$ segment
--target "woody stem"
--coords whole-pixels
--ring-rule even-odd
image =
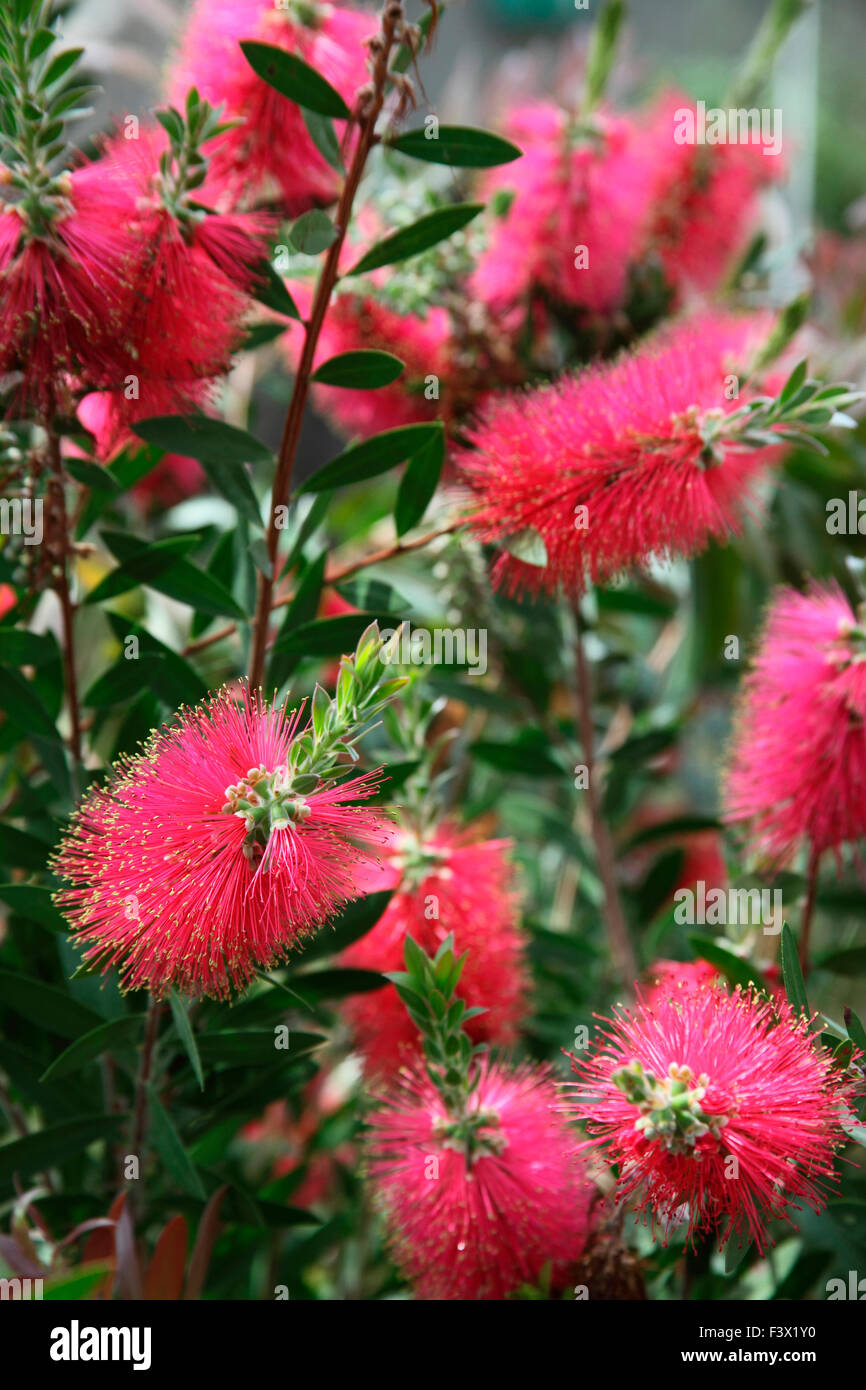
[[[335,238],[328,250],[315,293],[309,318],[305,325],[304,342],[282,435],[273,487],[267,536],[268,572],[259,571],[256,609],[248,683],[253,688],[260,686],[264,676],[267,633],[277,569],[280,509],[287,504],[316,350],[333,291],[339,275],[339,261],[347,233],[354,201],[370,150],[375,140],[375,128],[385,100],[390,54],[401,33],[403,22],[402,6],[392,2],[385,5],[379,42],[374,52],[371,75],[371,92],[358,119],[358,137],[334,217]]]
[[[622,908],[616,876],[614,847],[601,802],[601,793],[595,765],[594,735],[592,716],[592,684],[589,663],[585,651],[582,619],[575,604],[577,635],[575,647],[576,665],[575,717],[587,772],[587,794],[590,823],[598,870],[604,893],[604,919],[611,951],[619,976],[627,987],[637,977],[637,963]]]

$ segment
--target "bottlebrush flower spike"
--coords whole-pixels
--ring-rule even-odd
[[[129,296],[136,245],[131,228],[135,206],[125,193],[111,184],[94,165],[58,176],[52,199],[45,196],[42,218],[29,213],[23,203],[0,208],[0,377],[9,377],[13,407],[22,415],[32,408],[42,414],[69,407],[71,379],[92,388],[123,380],[127,359],[123,346],[124,315]]]
[[[862,793],[866,776],[866,627],[837,586],[813,584],[802,594],[790,589],[780,589],[771,607],[762,640],[744,685],[724,788],[724,819],[744,829],[751,852],[778,867],[789,863],[805,841],[816,854],[861,842],[866,834],[866,807]]]
[[[195,0],[168,81],[168,99],[181,108],[191,87],[214,105],[221,105],[227,121],[237,123],[215,139],[207,151],[212,161],[212,176],[228,207],[278,193],[289,216],[294,217],[315,206],[334,200],[340,178],[318,151],[307,130],[301,108],[260,79],[246,60],[239,43],[250,41],[276,46],[296,55],[327,79],[351,108],[356,91],[367,81],[367,41],[376,31],[376,18],[354,9],[312,0],[289,0],[276,7],[271,0]]]
[[[56,853],[55,871],[70,884],[56,898],[87,948],[86,957],[106,969],[118,965],[125,988],[146,987],[159,996],[172,986],[188,993],[224,997],[281,957],[295,941],[320,927],[327,917],[359,892],[360,869],[371,867],[388,831],[380,814],[360,804],[377,789],[375,772],[337,783],[338,771],[369,720],[404,682],[379,682],[378,634],[373,627],[362,636],[353,658],[344,657],[335,699],[316,689],[309,724],[302,722],[302,710],[269,707],[260,696],[246,692],[240,704],[224,690],[181,716],[174,726],[154,732],[140,755],[120,761],[107,785],[89,791]]]
[[[692,110],[687,99],[677,93],[665,93],[647,115],[642,154],[650,182],[650,208],[646,232],[646,253],[658,255],[668,282],[681,295],[691,289],[706,292],[716,289],[738,255],[742,254],[755,227],[759,211],[758,196],[762,188],[783,177],[786,167],[779,151],[773,152],[769,142],[715,144],[680,143],[677,137],[685,113]]]
[[[651,1008],[663,998],[677,999],[685,995],[692,995],[705,988],[713,986],[721,977],[717,968],[702,960],[686,962],[658,958],[646,972],[647,987],[645,993],[647,1006]]]
[[[574,1152],[574,1140],[558,1113],[558,1091],[546,1069],[525,1066],[513,1071],[483,1061],[464,1123],[472,1126],[473,1146],[471,1161],[455,1132],[460,1126],[431,1082],[420,1070],[402,1076],[394,1091],[370,1120],[369,1171],[377,1201],[385,1213],[393,1258],[419,1297],[428,1300],[503,1300],[525,1284],[537,1284],[546,1264],[551,1266],[551,1286],[563,1288],[586,1243],[594,1190]]]
[[[129,270],[132,292],[122,331],[128,357],[111,390],[84,400],[81,420],[94,429],[97,456],[107,460],[130,440],[130,426],[139,419],[196,408],[207,402],[217,379],[227,373],[243,337],[243,326],[256,276],[256,267],[266,256],[270,219],[259,213],[224,214],[213,210],[214,199],[207,163],[198,150],[219,126],[219,114],[200,100],[192,100],[185,113],[165,111],[166,131],[157,126],[141,129],[135,141],[119,134],[107,142],[99,165],[106,179],[124,192],[134,209],[137,255]]]
[[[506,840],[474,842],[451,826],[443,825],[423,840],[406,829],[395,835],[378,888],[399,888],[376,927],[342,953],[345,966],[387,972],[401,969],[406,938],[410,935],[426,952],[434,953],[449,933],[467,957],[461,980],[461,996],[468,1007],[486,1006],[485,1011],[471,1020],[466,1028],[473,1042],[487,1041],[502,1046],[514,1044],[525,1007],[527,980],[519,922],[519,901]],[[343,1012],[352,1027],[369,1075],[388,1076],[419,1053],[418,1034],[393,987],[369,995],[358,995],[346,1001]]]
[[[472,282],[473,292],[500,312],[534,290],[545,291],[555,302],[599,314],[609,314],[626,299],[629,263],[637,261],[648,211],[651,173],[638,128],[625,118],[597,113],[583,130],[567,112],[550,103],[538,103],[510,112],[504,133],[523,150],[523,159],[489,174],[482,183],[482,197],[495,208],[497,195],[511,197],[507,212],[492,223],[490,245],[481,258]]]
[[[769,329],[765,318],[715,315],[688,320],[661,334],[647,347],[542,388],[499,398],[466,433],[471,448],[462,451],[459,461],[474,495],[469,520],[482,541],[506,542],[517,551],[516,540],[536,532],[544,543],[547,563],[531,564],[511,554],[502,555],[494,569],[494,582],[509,590],[581,592],[587,582],[602,582],[652,559],[694,554],[710,541],[738,530],[752,483],[766,463],[768,437],[757,447],[734,437],[744,409],[732,395],[738,376]]]
[[[752,1239],[762,1252],[772,1241],[768,1223],[777,1218],[790,1222],[804,1204],[819,1211],[834,1180],[834,1153],[846,1141],[843,1127],[857,1086],[810,1035],[808,1020],[795,1020],[789,1005],[749,992],[708,988],[657,997],[652,1007],[641,1001],[633,1011],[619,1009],[589,1058],[571,1058],[575,1073],[573,1116],[587,1122],[587,1146],[600,1149],[607,1161],[620,1165],[619,1201],[634,1199],[668,1235],[679,1222],[688,1221],[689,1239],[704,1233],[718,1234],[722,1245],[734,1236],[741,1243]]]

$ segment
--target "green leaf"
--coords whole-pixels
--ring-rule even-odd
[[[298,628],[315,620],[321,596],[328,553],[324,550],[304,572],[272,648],[268,669],[268,679],[271,685],[281,686],[288,678],[300,658],[300,654],[295,652],[295,658],[281,645],[281,641]]]
[[[815,967],[823,969],[839,975],[851,977],[861,977],[866,969],[866,947],[861,947],[825,953],[815,958],[814,963]]]
[[[38,666],[55,659],[60,655],[55,640],[48,636],[31,632],[20,628],[0,627],[0,665],[15,667],[26,665]]]
[[[148,1106],[150,1114],[150,1135],[153,1146],[164,1163],[169,1176],[178,1187],[203,1201],[207,1196],[198,1174],[184,1147],[173,1123],[159,1099],[154,1086],[148,1086]]]
[[[851,1009],[845,1009],[845,1022],[849,1037],[856,1047],[866,1054],[866,1030],[859,1018]]]
[[[390,890],[367,894],[364,898],[347,905],[340,914],[333,918],[302,948],[298,963],[302,965],[313,959],[317,959],[325,955],[338,953],[368,933],[381,919],[393,895]]]
[[[68,924],[53,903],[51,891],[47,888],[38,885],[22,884],[1,884],[0,889],[0,898],[16,915],[33,920],[53,931],[64,933],[68,932]],[[49,849],[45,846],[43,856],[42,868]]]
[[[805,984],[799,961],[795,940],[788,924],[784,922],[781,935],[781,963],[783,980],[788,1000],[794,1012],[808,1015],[809,1009]]]
[[[307,256],[318,255],[332,245],[336,238],[337,232],[330,218],[321,209],[312,209],[299,217],[290,230],[289,237],[291,244],[296,251]]]
[[[394,515],[397,534],[400,538],[420,522],[437,488],[445,458],[445,441],[444,432],[433,438],[411,458],[400,482]]]
[[[48,1082],[72,1073],[112,1048],[134,1042],[142,1030],[144,1015],[123,1017],[107,1022],[78,1038],[51,1063],[41,1077],[42,1082]]]
[[[276,654],[297,653],[305,657],[338,657],[352,651],[361,635],[369,624],[375,621],[384,626],[398,627],[400,619],[392,615],[362,612],[304,623],[289,632],[280,634],[271,650]]]
[[[125,1120],[122,1116],[94,1115],[77,1119],[44,1129],[13,1142],[0,1146],[0,1182],[8,1184],[16,1173],[24,1179],[43,1169],[58,1166],[68,1157],[78,1155],[91,1143],[99,1139],[109,1139],[117,1134]]]
[[[345,175],[345,169],[341,159],[339,142],[333,125],[328,118],[302,106],[302,115],[308,132],[316,148],[329,165],[340,175]]]
[[[461,204],[441,208],[423,216],[411,225],[400,229],[372,247],[346,275],[363,274],[378,268],[401,261],[420,253],[459,231],[483,211],[483,204]]]
[[[699,934],[689,934],[688,940],[696,956],[716,967],[732,986],[740,985],[744,990],[752,984],[762,987],[761,975],[759,970],[719,944],[716,939]]]
[[[535,567],[544,568],[548,563],[548,558],[545,543],[541,535],[533,527],[527,527],[522,531],[503,539],[501,543],[503,548],[510,554],[524,563]]]
[[[174,1024],[200,1088],[204,1091],[204,1078],[198,1049],[196,1041],[183,1000],[172,990],[169,1001]]]
[[[564,777],[562,768],[543,747],[517,741],[511,743],[482,740],[471,744],[469,750],[474,757],[504,773],[511,773],[528,777]]]
[[[459,126],[439,125],[435,138],[427,127],[408,131],[386,142],[388,147],[423,161],[460,167],[487,168],[509,163],[521,157],[523,152],[511,142],[485,130]]]
[[[326,117],[347,119],[351,113],[343,98],[333,86],[303,59],[276,46],[252,41],[241,41],[240,47],[247,61],[259,77],[275,90],[297,104]]]
[[[154,691],[172,710],[184,704],[196,704],[205,697],[208,688],[185,659],[171,650],[138,624],[121,615],[109,612],[107,616],[116,640],[122,644],[133,637],[138,641],[139,660],[147,658],[147,668],[149,681]],[[130,660],[126,664],[135,667],[137,662]]]
[[[73,1038],[101,1026],[104,1020],[94,1011],[82,1005],[60,990],[12,971],[0,970],[0,1001],[14,1011],[52,1034]]]
[[[56,742],[60,742],[60,735],[43,702],[33,685],[16,672],[0,667],[0,707],[8,719],[26,734]]]
[[[296,1055],[291,1045],[292,1041],[291,1030],[289,1038],[289,1047],[284,1053],[276,1048],[276,1033],[272,1030],[255,1030],[229,1029],[203,1034],[200,1039],[200,1048],[203,1058],[210,1063],[223,1063],[240,1066],[272,1063],[284,1055],[287,1060]],[[324,1037],[319,1037],[318,1042],[325,1041]],[[304,1051],[309,1050],[305,1044]]]
[[[32,870],[41,870],[45,868],[47,858],[52,846],[36,836],[22,831],[6,823],[0,823],[0,862],[11,867]],[[14,888],[22,885],[9,885]]]
[[[256,267],[256,284],[252,294],[256,301],[276,312],[298,321],[302,320],[301,315],[283,280],[278,274],[270,262],[264,261]]]
[[[143,583],[202,612],[243,619],[246,615],[227,588],[212,575],[183,558],[183,552],[200,541],[197,537],[176,537],[169,540],[146,544],[125,533],[105,532],[102,537],[121,561],[121,565],[96,587],[84,601],[88,604]]]
[[[343,998],[354,994],[371,992],[384,987],[388,982],[386,976],[375,971],[343,968],[335,968],[315,971],[308,974],[291,976],[291,987],[303,999],[308,1002],[315,1002],[322,999],[334,1000]]]
[[[44,1286],[42,1296],[44,1301],[81,1301],[86,1299],[106,1278],[114,1272],[114,1262],[106,1262],[88,1263],[86,1269],[78,1270],[52,1280]]]
[[[79,482],[93,490],[111,495],[119,492],[119,485],[113,477],[105,468],[80,458],[65,459],[65,468],[68,473]]]
[[[85,50],[81,48],[74,48],[58,53],[52,60],[41,79],[41,85],[43,89],[58,81],[75,63]]]
[[[393,383],[403,372],[405,364],[393,354],[376,350],[356,350],[339,354],[321,365],[312,375],[311,380],[322,384],[349,389],[374,389]]]
[[[272,452],[266,445],[247,432],[224,422],[204,415],[152,416],[133,425],[134,433],[144,440],[166,451],[197,459],[203,464],[239,465],[246,463],[272,461]]]
[[[318,493],[344,485],[360,482],[379,475],[416,454],[444,431],[440,421],[400,427],[384,432],[351,447],[325,465],[299,488],[299,493]]]

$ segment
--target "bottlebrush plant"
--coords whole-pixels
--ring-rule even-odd
[[[762,130],[694,144],[675,134],[706,93],[680,94],[664,71],[638,92],[619,53],[627,6],[608,0],[570,53],[569,77],[493,102],[494,80],[471,95],[491,126],[453,123],[428,97],[429,50],[460,51],[459,7],[290,0],[190,0],[170,41],[152,109],[97,118],[87,104],[102,52],[63,46],[64,8],[46,0],[6,0],[0,18],[0,924],[0,1280],[39,1280],[47,1298],[74,1300],[812,1300],[866,1256],[862,1157],[866,990],[863,781],[866,753],[863,363],[831,264],[857,257],[801,257],[802,231],[779,213],[800,153]],[[763,99],[777,54],[807,0],[771,0],[744,61],[727,74],[733,117]]]

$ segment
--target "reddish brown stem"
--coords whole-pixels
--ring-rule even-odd
[[[328,250],[316,289],[309,318],[305,325],[304,342],[282,435],[272,493],[267,538],[269,574],[259,571],[256,609],[249,674],[250,687],[259,687],[263,681],[269,620],[272,607],[280,535],[279,510],[288,503],[294,465],[319,337],[339,274],[339,261],[347,233],[354,201],[375,136],[375,127],[384,103],[387,87],[389,57],[403,29],[403,5],[388,3],[384,8],[379,42],[372,48],[371,81],[365,93],[363,108],[352,118],[358,124],[358,136],[334,217],[335,239]]]
[[[82,765],[82,725],[78,693],[75,639],[75,610],[70,591],[68,565],[70,549],[69,520],[66,506],[65,481],[59,439],[49,431],[48,452],[51,471],[50,486],[54,495],[51,508],[52,530],[56,525],[56,533],[51,539],[57,543],[53,559],[52,581],[60,603],[62,623],[62,649],[65,685],[71,725],[70,746],[77,769]]]
[[[327,569],[324,581],[326,585],[336,584],[370,566],[423,547],[441,537],[452,533],[463,524],[462,520],[456,520],[444,526],[407,541],[399,541],[354,561]],[[209,634],[185,645],[182,655],[189,656],[233,635],[237,629],[236,623],[231,622]],[[272,600],[271,610],[288,605],[295,595],[292,591]]]
[[[810,854],[807,876],[807,887],[801,917],[801,926],[798,950],[800,965],[805,980],[810,969],[810,943],[817,893],[821,852],[812,847]]]
[[[151,998],[146,1016],[145,1035],[140,1060],[136,1091],[132,1147],[131,1152],[139,1158],[140,1169],[143,1168],[143,1148],[146,1130],[148,1107],[148,1088],[151,1076],[154,1051],[158,1034],[162,1006],[161,1002]]]
[[[577,623],[576,658],[576,721],[587,772],[587,794],[591,828],[598,870],[604,893],[604,919],[612,956],[618,973],[626,987],[630,987],[637,975],[637,963],[622,908],[616,876],[614,847],[602,807],[595,760],[592,714],[592,686],[590,670],[584,647],[582,624],[579,613],[575,607]]]

